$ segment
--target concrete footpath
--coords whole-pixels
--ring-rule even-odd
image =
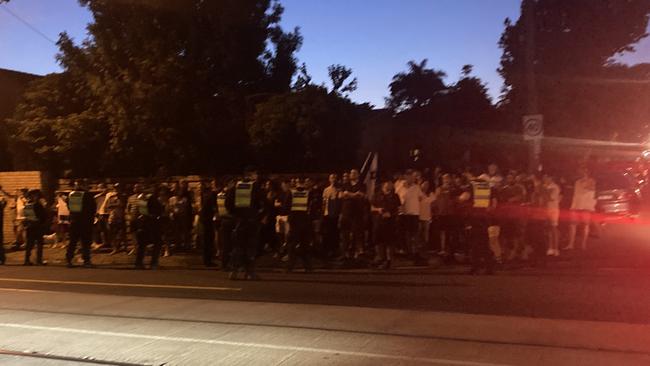
[[[324,364],[374,365],[378,364],[496,365],[650,365],[650,326],[619,323],[540,319],[517,317],[410,311],[354,307],[254,302],[202,300],[81,294],[32,290],[0,289],[0,349],[15,351],[146,365],[197,364],[255,365]],[[19,365],[20,356],[0,356],[0,362]]]

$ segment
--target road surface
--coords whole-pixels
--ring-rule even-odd
[[[389,272],[358,270],[322,270],[312,274],[297,273],[287,274],[271,269],[262,272],[263,282],[229,281],[221,271],[202,269],[164,269],[157,271],[137,271],[118,266],[101,266],[95,269],[68,269],[62,266],[30,267],[11,265],[0,268],[0,365],[87,365],[91,364],[152,365],[592,365],[650,365],[650,264],[649,226],[639,224],[608,227],[603,239],[593,240],[589,252],[569,254],[541,269],[522,268],[501,272],[494,276],[468,276],[464,267],[404,268]]]

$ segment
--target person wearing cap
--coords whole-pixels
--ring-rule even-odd
[[[481,179],[472,181],[472,192],[471,197],[472,203],[472,207],[468,214],[468,220],[471,227],[470,232],[470,239],[471,265],[470,274],[478,274],[483,266],[486,274],[493,274],[495,262],[495,258],[490,245],[490,241],[488,229],[492,218],[493,212],[496,207],[497,203],[495,195],[489,181]]]
[[[92,267],[90,252],[90,248],[92,243],[92,233],[93,223],[97,208],[93,195],[87,191],[85,184],[76,181],[74,189],[69,195],[68,200],[68,205],[70,212],[70,240],[67,248],[66,257],[68,267],[73,267],[73,259],[78,242],[81,242],[82,257],[84,262],[84,267]]]
[[[312,226],[310,216],[308,211],[311,202],[314,198],[309,189],[302,183],[305,181],[297,180],[295,188],[292,189],[290,195],[290,210],[288,219],[291,229],[289,233],[287,249],[288,253],[287,273],[293,271],[296,259],[296,257],[300,257],[306,272],[310,272],[312,269],[310,257],[311,251],[310,247]]]
[[[244,179],[236,183],[235,187],[227,192],[225,205],[228,210],[233,216],[235,220],[235,224],[232,257],[231,261],[232,269],[229,276],[230,280],[237,280],[240,272],[244,273],[245,279],[254,280],[260,280],[255,270],[255,264],[262,222],[265,218],[265,197],[264,192],[258,179],[258,174],[255,168],[247,168]]]
[[[26,241],[24,265],[29,266],[34,265],[31,261],[31,252],[35,244],[37,247],[37,258],[36,263],[39,265],[44,265],[43,258],[43,237],[47,215],[44,207],[39,200],[40,196],[39,192],[36,190],[30,190],[26,196],[27,201],[26,201],[24,209],[24,224],[26,236]]]

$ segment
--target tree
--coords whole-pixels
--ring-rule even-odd
[[[431,103],[434,98],[447,88],[443,80],[447,75],[442,71],[426,68],[427,58],[418,63],[411,61],[408,62],[409,71],[405,72],[400,72],[394,76],[389,86],[390,92],[390,96],[386,101],[387,107],[396,112],[422,107]]]
[[[338,64],[328,66],[328,74],[330,78],[332,85],[331,92],[338,95],[346,95],[356,90],[358,85],[357,77],[346,83],[346,81],[352,74],[352,69],[351,69],[339,64]]]
[[[621,118],[610,113],[621,106],[613,103],[614,99],[605,97],[610,92],[608,79],[614,58],[622,53],[634,51],[634,44],[645,37],[650,9],[650,0],[583,0],[569,1],[543,0],[527,1],[522,4],[532,6],[535,21],[534,34],[535,43],[533,64],[539,98],[539,111],[545,115],[545,129],[549,134],[579,137],[606,138],[614,130],[621,127]],[[517,130],[522,115],[526,113],[527,84],[525,78],[525,54],[527,37],[525,17],[521,17],[515,22],[507,19],[500,43],[503,53],[499,71],[506,83],[500,107],[510,119],[512,129]],[[586,80],[601,80],[601,83],[585,83]],[[594,103],[596,99],[603,103]],[[632,129],[637,126],[627,125]]]
[[[367,105],[357,105],[332,90],[328,91],[325,87],[309,84],[296,91],[274,96],[256,106],[249,120],[248,128],[252,146],[260,163],[266,168],[278,171],[307,171],[349,168],[350,161],[356,155],[360,139],[360,120],[371,108]]]
[[[247,158],[248,138],[245,121],[259,96],[289,91],[297,66],[294,54],[303,42],[298,29],[286,34],[279,25],[283,9],[277,1],[267,0],[146,0],[140,1],[80,0],[93,14],[94,22],[88,25],[89,38],[77,45],[65,34],[61,34],[59,61],[64,69],[64,79],[74,81],[78,87],[75,96],[84,96],[82,108],[61,111],[56,117],[62,125],[89,124],[87,120],[77,121],[80,115],[97,117],[98,131],[104,133],[106,151],[96,165],[108,174],[148,175],[163,167],[173,173],[210,172],[239,169]],[[30,130],[34,151],[38,150],[37,142],[50,139],[60,126],[29,113],[18,113],[15,120],[28,126],[48,127]],[[53,149],[65,164],[72,161],[77,150],[54,144]],[[16,141],[30,146],[26,128],[17,130]],[[26,112],[29,105],[37,111],[44,98],[34,98],[21,109]],[[62,85],[55,83],[61,95],[69,95]],[[82,174],[78,166],[72,166],[74,174]]]
[[[69,73],[50,74],[34,82],[24,96],[24,100],[18,107],[14,119],[10,120],[9,127],[13,137],[12,142],[16,169],[34,168],[60,173],[69,168],[83,175],[95,175],[101,171],[101,159],[108,146],[108,134],[106,122],[91,108],[87,108],[83,90],[78,89],[78,81]]]

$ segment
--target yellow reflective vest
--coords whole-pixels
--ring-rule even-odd
[[[488,208],[490,205],[491,193],[491,189],[488,182],[482,181],[472,181],[473,191],[473,195],[474,199],[473,206],[475,208]]]
[[[253,182],[237,182],[235,189],[235,208],[250,208],[252,205],[252,200]]]
[[[147,194],[143,193],[138,196],[137,205],[138,212],[140,215],[147,216],[149,215],[148,203],[150,198],[151,198],[151,194]]]
[[[73,191],[69,193],[68,202],[68,206],[70,213],[81,213],[83,208],[83,200],[85,192],[81,191]]]
[[[25,220],[30,222],[34,222],[38,221],[38,218],[35,211],[34,207],[34,203],[27,203],[24,207],[23,213],[24,215]]]
[[[226,199],[226,193],[224,192],[220,192],[217,196],[217,205],[218,215],[221,217],[225,216],[229,216],[229,213],[225,205]]]
[[[307,212],[308,208],[308,191],[292,190],[291,212]]]

